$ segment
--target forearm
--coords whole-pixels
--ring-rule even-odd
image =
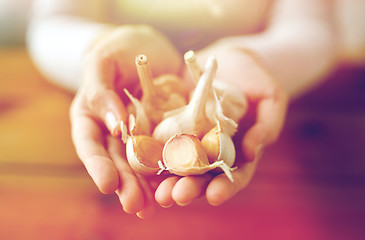
[[[81,82],[83,56],[90,44],[99,36],[108,29],[108,26],[97,22],[97,16],[91,8],[88,13],[84,13],[85,10],[81,10],[82,6],[87,6],[80,1],[78,4],[68,4],[73,7],[68,7],[67,1],[38,1],[34,7],[31,22],[28,28],[27,37],[27,43],[29,52],[34,62],[45,77],[70,90],[77,90]],[[95,8],[95,5],[89,3],[89,7]],[[98,0],[93,2],[97,4]]]
[[[290,95],[292,97],[298,96],[315,85],[331,70],[336,58],[337,50],[335,33],[332,24],[330,9],[331,5],[330,1],[322,0],[280,0],[274,10],[273,16],[267,30],[261,34],[249,36],[236,37],[228,39],[234,46],[254,53],[280,82]]]

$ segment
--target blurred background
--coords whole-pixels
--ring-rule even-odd
[[[0,0],[0,239],[159,239],[167,237],[173,239],[363,239],[365,235],[364,223],[365,215],[365,67],[341,66],[320,86],[291,104],[285,128],[278,142],[266,150],[252,183],[231,200],[219,207],[209,206],[203,198],[186,207],[173,206],[169,209],[159,209],[153,218],[145,220],[123,213],[116,196],[100,194],[75,154],[71,141],[68,109],[73,95],[45,81],[30,60],[24,45],[26,27],[31,0]]]

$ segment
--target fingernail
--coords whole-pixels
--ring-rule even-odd
[[[121,138],[124,144],[125,142],[126,144],[128,137],[127,128],[126,124],[122,121],[120,122]]]
[[[137,212],[139,213],[136,213],[137,217],[141,218],[139,219],[144,219],[143,214],[142,216],[141,212]]]
[[[105,119],[107,127],[112,135],[115,136],[119,133],[117,132],[121,129],[117,129],[120,127],[118,127],[119,125],[114,114],[110,111],[106,113]]]
[[[189,205],[191,202],[192,201],[186,201],[188,202],[183,203],[185,202],[176,202],[176,204],[182,207]]]
[[[174,204],[172,203],[168,204],[170,205],[159,205],[163,208],[169,208]]]

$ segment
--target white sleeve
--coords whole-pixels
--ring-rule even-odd
[[[330,0],[277,0],[271,13],[271,17],[267,29],[261,34],[246,37],[242,37],[242,46],[252,50],[260,56],[271,72],[283,85],[293,98],[298,96],[317,85],[333,68],[336,63],[337,49],[337,38],[332,21],[332,5]]]
[[[27,33],[27,45],[30,55],[40,72],[49,80],[69,90],[76,91],[80,85],[82,78],[82,66],[83,56],[86,50],[94,39],[98,37],[102,32],[106,30],[107,25],[99,22],[101,17],[97,13],[102,11],[100,1],[92,1],[80,0],[76,1],[68,0],[36,0],[33,6],[31,20]]]

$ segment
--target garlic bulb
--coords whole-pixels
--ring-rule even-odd
[[[210,163],[223,160],[227,165],[227,166],[232,167],[234,163],[236,154],[234,144],[231,137],[221,129],[220,125],[218,120],[217,126],[215,127],[204,136],[201,141],[202,145],[206,152]]]
[[[161,169],[159,173],[164,170],[167,170],[171,173],[181,176],[196,175],[200,175],[205,173],[218,167],[222,169],[230,180],[233,182],[233,179],[231,171],[234,171],[223,161],[217,161],[210,164],[206,153],[198,137],[194,135],[186,134],[179,134],[181,135],[176,135],[169,139],[165,144],[163,150],[163,166],[160,161],[159,164]]]
[[[216,57],[212,57],[207,60],[206,68],[197,85],[188,105],[165,114],[164,120],[159,123],[154,130],[153,135],[154,138],[162,142],[166,142],[168,139],[177,134],[181,134],[185,133],[190,134],[194,134],[201,137],[212,128],[212,125],[209,121],[206,115],[206,111],[205,111],[207,99],[212,88],[212,83],[217,66]]]
[[[163,144],[149,136],[140,135],[134,136],[132,135],[128,137],[126,145],[126,153],[128,162],[132,169],[136,172],[145,175],[153,175],[157,173],[160,169],[158,162],[162,159]]]
[[[162,120],[163,114],[168,111],[184,106],[186,103],[185,96],[181,95],[176,92],[168,92],[162,91],[154,85],[151,70],[148,63],[147,57],[144,55],[140,55],[136,57],[136,62],[137,70],[142,90],[142,94],[141,102],[147,114],[151,118],[152,122],[157,123]],[[165,82],[170,81],[165,79],[161,82]],[[170,80],[176,82],[176,78],[174,80]],[[158,82],[162,80],[156,81]]]

